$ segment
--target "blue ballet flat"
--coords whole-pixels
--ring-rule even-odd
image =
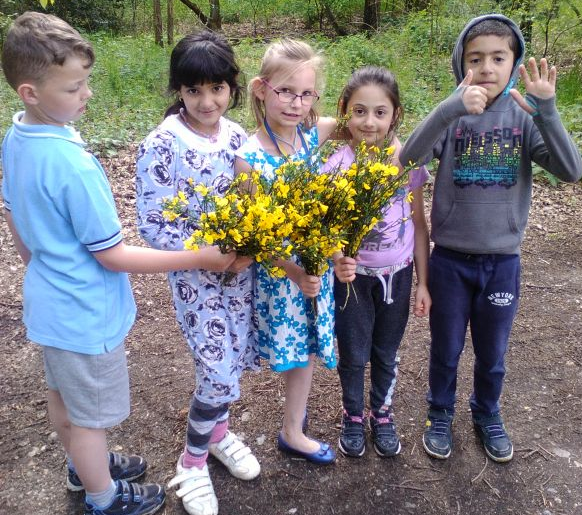
[[[329,444],[315,440],[312,440],[319,444],[320,448],[319,451],[312,453],[303,452],[292,447],[284,440],[281,434],[278,434],[278,447],[282,452],[299,456],[314,463],[321,464],[332,464],[336,459],[336,454]]]

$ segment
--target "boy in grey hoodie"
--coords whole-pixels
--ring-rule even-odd
[[[473,19],[462,31],[455,45],[452,60],[458,88],[431,113],[411,135],[400,154],[400,162],[422,165],[434,158],[440,159],[435,181],[431,218],[431,236],[435,244],[429,267],[429,287],[433,302],[430,315],[431,341],[427,421],[422,444],[431,457],[447,459],[452,451],[451,425],[454,413],[458,362],[463,348],[467,327],[470,322],[475,358],[473,392],[470,401],[474,425],[489,457],[498,463],[512,460],[513,446],[502,421],[499,403],[505,372],[504,360],[511,328],[517,310],[520,276],[520,247],[527,221],[531,198],[533,161],[564,181],[577,182],[582,176],[582,163],[579,152],[562,124],[555,105],[556,69],[542,59],[539,68],[534,58],[529,59],[527,69],[522,63],[525,48],[522,33],[512,21],[502,15],[492,14]],[[521,75],[527,93],[525,98],[513,87]]]

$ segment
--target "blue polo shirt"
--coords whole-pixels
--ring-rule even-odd
[[[27,125],[19,121],[23,113],[17,113],[3,143],[2,150],[3,179],[2,192],[5,208],[10,211],[18,234],[32,255],[24,279],[24,321],[29,339],[39,344],[87,354],[99,354],[111,350],[122,342],[134,322],[136,309],[127,274],[108,270],[97,261],[91,253],[113,247],[122,240],[121,228],[108,180],[98,161],[84,149],[85,144],[73,128],[44,125]]]

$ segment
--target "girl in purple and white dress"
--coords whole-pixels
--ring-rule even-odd
[[[177,320],[191,349],[195,364],[196,382],[188,418],[186,446],[178,461],[176,476],[169,485],[179,485],[178,493],[190,515],[218,513],[218,505],[206,464],[208,453],[222,461],[234,476],[248,481],[260,474],[260,465],[249,449],[228,428],[228,405],[240,397],[239,379],[244,369],[259,369],[253,301],[254,276],[250,258],[238,257],[227,275],[200,270],[189,270],[170,273],[169,278]],[[239,125],[223,117],[226,111],[241,101],[243,91],[237,80],[239,72],[232,49],[223,37],[215,33],[204,31],[184,37],[177,45],[171,54],[169,89],[177,95],[177,102],[167,110],[165,120],[146,137],[139,147],[137,162],[137,191],[138,225],[141,236],[154,248],[176,250],[184,248],[183,242],[198,227],[178,219],[170,222],[162,216],[162,200],[182,192],[189,200],[194,196],[193,185],[204,184],[218,194],[225,193],[233,177],[235,152],[246,140],[246,134]],[[190,204],[191,214],[200,215],[194,199]]]

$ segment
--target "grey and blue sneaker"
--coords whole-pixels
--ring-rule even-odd
[[[400,453],[401,449],[401,444],[397,434],[392,411],[381,411],[371,414],[369,421],[372,439],[376,453],[382,457],[391,457]]]
[[[488,417],[473,416],[474,427],[480,439],[484,446],[486,453],[493,461],[502,463],[510,461],[513,456],[513,446],[507,433],[500,414],[496,414]]]
[[[150,515],[158,511],[164,504],[166,495],[163,487],[157,484],[143,484],[129,483],[121,480],[117,482],[117,488],[114,500],[107,508],[98,508],[85,501],[85,515]]]
[[[439,459],[446,459],[450,456],[452,449],[452,424],[453,416],[447,410],[430,408],[428,412],[425,430],[423,436],[423,446],[426,452],[432,457]]]
[[[111,452],[109,454],[109,468],[111,476],[114,481],[119,480],[132,481],[142,476],[145,472],[147,468],[147,463],[145,459],[139,456],[127,456]],[[83,486],[80,479],[74,470],[68,467],[67,486],[68,490],[76,492],[84,490]]]

